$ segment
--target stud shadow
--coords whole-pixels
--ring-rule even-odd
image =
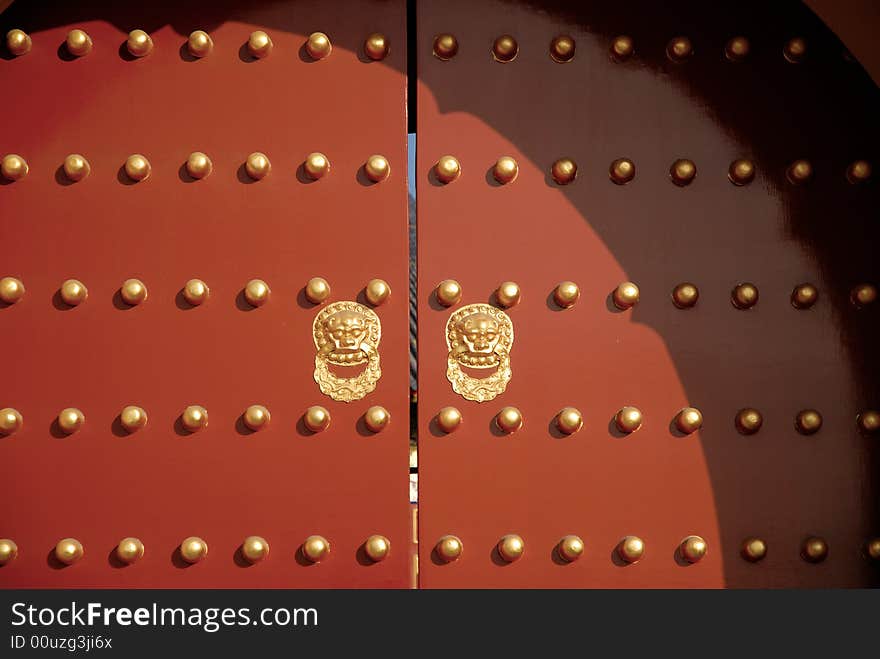
[[[130,565],[120,560],[114,547],[108,554],[107,561],[111,568],[116,569],[122,569],[130,566]]]
[[[305,163],[300,163],[295,172],[296,178],[299,183],[307,185],[317,183],[320,179],[315,179],[308,175],[305,169]],[[329,170],[326,174],[329,175]]]
[[[567,311],[573,307],[563,307],[557,304],[555,298],[555,289],[547,295],[545,300],[545,304],[550,311],[557,312]]]
[[[299,546],[295,554],[295,560],[297,564],[303,567],[313,567],[319,564],[318,563],[314,563],[307,558],[303,552],[303,547]]]
[[[178,546],[171,552],[170,559],[173,566],[178,569],[187,569],[195,565],[188,562],[183,558],[180,547]]]
[[[13,306],[14,303],[8,303],[4,301],[0,300],[0,310]]]
[[[48,567],[54,570],[64,570],[70,566],[58,560],[56,556],[55,555],[54,548],[50,549],[47,555],[46,560]]]
[[[318,432],[313,431],[308,428],[305,423],[304,416],[300,415],[295,425],[297,434],[303,437],[311,437],[318,434]],[[325,431],[329,428],[325,428],[324,431]]]
[[[551,549],[550,556],[551,561],[556,565],[563,567],[572,565],[574,562],[567,561],[560,556],[558,549],[558,544]]]
[[[607,310],[612,313],[619,314],[624,313],[630,309],[620,309],[614,302],[613,295],[613,291],[607,295],[605,301]]]
[[[130,186],[136,185],[139,182],[130,178],[126,173],[124,165],[121,165],[117,171],[116,177],[118,182],[123,185]]]
[[[496,422],[496,417],[494,414],[489,421],[489,431],[492,436],[501,438],[508,437],[515,433],[508,433],[499,428]]]
[[[236,294],[235,301],[235,305],[238,310],[244,312],[251,312],[257,310],[258,308],[251,305],[247,300],[245,296],[244,290],[242,289]]]
[[[245,558],[243,551],[242,546],[238,546],[233,553],[233,562],[238,568],[245,569],[253,567],[257,564],[256,563],[252,563]]]
[[[624,568],[632,566],[633,564],[627,562],[621,558],[618,552],[619,544],[613,548],[610,555],[611,562],[617,567]]]
[[[364,164],[357,169],[356,176],[356,182],[363,187],[371,187],[375,186],[378,182],[373,181],[367,176]]]
[[[245,63],[253,63],[259,61],[260,58],[256,57],[252,54],[248,48],[247,42],[244,42],[240,47],[238,51],[238,56],[239,60]]]
[[[18,58],[14,55],[5,48],[0,52],[0,59],[8,61],[11,61]]]
[[[433,547],[430,554],[430,559],[433,564],[439,566],[443,566],[450,564],[448,562],[442,559],[438,552],[436,547]]]
[[[490,552],[490,558],[493,564],[499,567],[508,567],[516,563],[516,561],[510,562],[504,560],[499,553],[497,545],[495,545]]]
[[[121,414],[117,416],[111,421],[110,428],[111,433],[116,437],[120,438],[124,438],[129,437],[131,433],[126,430],[122,424],[121,419]]]
[[[62,430],[58,421],[57,417],[52,420],[50,424],[49,430],[50,434],[53,438],[62,440],[70,438],[70,436]]]
[[[359,546],[356,552],[356,560],[358,564],[365,567],[369,567],[373,566],[378,565],[378,562],[374,562],[366,553],[366,547],[365,543]]]
[[[129,52],[125,40],[120,45],[118,49],[118,53],[121,59],[128,62],[132,62],[142,58],[136,57]]]
[[[235,421],[234,426],[236,433],[242,436],[249,436],[255,434],[255,431],[250,428],[245,424],[243,415],[239,415]]]
[[[430,294],[429,298],[428,303],[431,309],[437,311],[448,311],[452,309],[455,305],[448,307],[440,303],[437,297],[436,289]]]
[[[135,308],[140,305],[130,305],[123,300],[121,292],[118,288],[114,293],[112,297],[112,303],[114,307],[118,310],[123,311],[129,311]]]
[[[449,184],[447,184],[439,180],[437,176],[436,171],[434,166],[429,168],[426,178],[427,178],[428,183],[434,187],[444,187]]]
[[[245,162],[243,163],[236,169],[236,178],[240,183],[249,185],[259,182],[248,175]]]
[[[608,424],[608,431],[611,436],[618,439],[622,439],[628,437],[631,433],[627,433],[620,430],[617,425],[616,420],[616,414],[611,417],[611,418]]]
[[[298,48],[298,57],[301,62],[308,64],[315,64],[321,61],[313,58],[309,53],[306,46],[306,41]]]
[[[184,42],[179,49],[179,56],[182,61],[187,62],[191,62],[198,61],[200,58],[194,56],[189,52],[188,42]]]
[[[496,180],[493,173],[494,168],[494,164],[488,168],[485,174],[485,180],[490,187],[498,188],[503,187],[503,184]]]
[[[59,165],[55,171],[54,176],[56,183],[62,186],[67,187],[75,184],[75,182],[69,179],[65,174],[63,165]]]
[[[173,430],[175,434],[181,437],[190,437],[195,434],[187,429],[183,424],[182,418],[183,417],[179,415],[175,420],[173,426]]]
[[[556,416],[554,416],[548,424],[548,432],[552,438],[557,439],[566,439],[572,436],[562,432],[558,427],[556,421]]]
[[[310,311],[315,309],[321,305],[313,303],[308,299],[306,295],[306,291],[305,286],[299,290],[297,294],[296,299],[297,306],[302,309]]]
[[[361,415],[358,419],[356,423],[356,431],[360,436],[368,438],[374,438],[380,433],[375,433],[368,428],[366,424],[365,415]]]
[[[180,310],[185,311],[189,311],[197,308],[197,306],[189,303],[186,299],[183,293],[183,288],[175,294],[174,301],[176,307]]]
[[[67,62],[71,62],[79,59],[68,50],[66,45],[66,41],[62,41],[58,47],[56,52],[58,57],[63,61]]]
[[[3,177],[0,177],[0,186],[5,186],[13,184],[15,181],[10,180]]]
[[[185,162],[181,164],[178,170],[178,177],[182,182],[187,183],[194,183],[200,180],[195,178],[190,175]]]
[[[431,418],[428,428],[430,434],[434,437],[440,438],[447,437],[453,433],[448,433],[441,429],[437,416]]]
[[[684,438],[690,435],[681,431],[678,427],[676,422],[677,416],[676,414],[669,423],[668,426],[669,433],[673,436],[677,438]]]
[[[63,299],[61,295],[60,288],[53,293],[51,301],[52,305],[56,310],[61,311],[70,311],[76,308],[76,306],[67,304]]]
[[[682,555],[680,546],[677,546],[673,554],[673,559],[676,565],[684,568],[693,566],[694,564],[689,561]]]

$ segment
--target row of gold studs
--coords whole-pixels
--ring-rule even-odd
[[[186,407],[177,419],[187,432],[194,433],[207,428],[209,419],[207,408],[199,405],[191,405]],[[146,426],[148,419],[147,413],[141,406],[129,405],[124,408],[117,417],[122,427],[129,433],[134,433]],[[308,408],[301,417],[303,424],[311,432],[316,433],[326,430],[331,422],[331,414],[325,407],[315,405]],[[269,411],[264,405],[250,405],[241,416],[242,422],[251,430],[256,432],[268,427],[272,417]],[[80,409],[73,407],[62,409],[56,420],[59,429],[66,434],[71,435],[81,429],[85,423],[85,415]],[[361,418],[367,429],[374,433],[381,432],[390,422],[391,416],[387,409],[379,405],[369,407]],[[13,408],[5,408],[0,411],[0,436],[12,435],[23,427],[24,419],[21,413]]]
[[[149,55],[154,49],[153,39],[145,30],[135,29],[130,32],[125,42],[125,46],[131,57],[140,58]],[[82,29],[73,29],[67,33],[64,46],[71,57],[82,57],[92,52],[93,42],[90,36]],[[368,35],[363,44],[363,52],[366,57],[375,61],[383,60],[390,52],[389,39],[383,33],[373,33]],[[305,50],[313,60],[323,60],[330,56],[332,49],[330,38],[323,32],[313,32],[307,39],[304,45]],[[247,50],[253,58],[262,59],[268,57],[274,46],[272,39],[265,31],[257,30],[250,34],[246,43]],[[214,44],[212,37],[204,30],[195,30],[189,36],[186,43],[190,55],[196,58],[202,58],[211,54]],[[30,52],[33,46],[33,41],[30,35],[19,29],[11,29],[6,36],[6,44],[9,51],[14,57],[23,56]]]

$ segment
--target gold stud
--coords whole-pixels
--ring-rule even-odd
[[[448,279],[440,282],[437,287],[435,292],[438,302],[442,305],[448,307],[458,303],[461,299],[462,295],[462,289],[460,284],[456,280]]]
[[[852,289],[850,297],[854,305],[860,308],[865,307],[873,303],[877,299],[878,293],[877,289],[874,285],[865,283],[858,285]]]
[[[138,182],[145,180],[151,175],[151,166],[147,158],[141,154],[133,154],[127,158],[124,167],[126,175],[133,181]]]
[[[64,408],[59,414],[57,418],[57,423],[59,427],[65,434],[69,435],[75,433],[81,428],[85,421],[84,415],[82,411],[76,408]]]
[[[743,186],[752,182],[755,176],[755,168],[754,164],[751,160],[743,159],[737,159],[731,163],[728,172],[728,178],[734,185]]]
[[[811,563],[818,563],[824,561],[828,554],[828,547],[827,543],[823,538],[816,536],[811,536],[804,540],[801,550],[801,555],[804,560]]]
[[[143,544],[140,539],[133,537],[126,537],[118,543],[116,550],[116,557],[123,563],[127,565],[133,564],[143,557],[145,549]]]
[[[748,39],[743,36],[737,36],[730,39],[725,46],[725,55],[728,60],[732,62],[739,62],[746,58],[750,49],[750,44]]]
[[[385,536],[376,534],[369,537],[364,544],[364,550],[367,556],[374,562],[379,562],[383,560],[389,555],[391,547],[390,540]]]
[[[577,173],[577,164],[571,158],[560,158],[554,162],[551,168],[551,176],[558,185],[566,185],[571,183],[576,179]]]
[[[701,412],[697,408],[691,407],[684,407],[676,416],[675,424],[679,431],[686,434],[690,434],[696,432],[702,427],[703,419]]]
[[[645,544],[643,540],[636,536],[627,536],[622,539],[618,545],[617,550],[619,557],[624,561],[631,564],[637,562],[643,557],[645,550]]]
[[[126,304],[133,306],[143,303],[148,298],[148,292],[144,283],[138,279],[133,278],[125,280],[120,289],[120,293],[123,300]]]
[[[23,418],[20,412],[13,408],[3,408],[0,412],[0,435],[6,436],[11,435],[18,431],[23,426]]]
[[[494,59],[499,62],[505,63],[513,61],[516,57],[518,53],[518,45],[515,39],[510,35],[501,35],[494,41],[492,51]]]
[[[625,158],[621,158],[613,161],[610,166],[609,171],[609,175],[612,181],[619,185],[623,185],[631,181],[635,175],[635,166],[632,160]]]
[[[868,557],[874,560],[880,560],[880,537],[876,537],[869,540],[866,544],[866,550]]]
[[[571,36],[565,35],[556,36],[551,42],[550,47],[550,55],[553,60],[558,63],[566,63],[571,61],[575,55],[576,45],[575,41]]]
[[[677,159],[672,164],[669,171],[670,177],[673,183],[681,187],[689,185],[695,179],[697,172],[695,163],[688,159]]]
[[[387,426],[390,421],[390,413],[383,406],[371,406],[366,412],[364,416],[364,421],[366,426],[371,432],[376,433],[380,432]]]
[[[205,178],[211,174],[213,169],[213,165],[209,156],[202,152],[194,152],[189,155],[186,164],[186,169],[188,174],[195,179],[201,179]]]
[[[189,35],[187,43],[188,49],[191,55],[198,58],[203,58],[210,54],[213,48],[213,41],[209,34],[202,30],[195,30]]]
[[[26,291],[22,281],[14,277],[5,277],[0,280],[0,300],[6,304],[13,304],[19,301],[24,295]]]
[[[32,41],[30,36],[20,29],[11,29],[6,36],[6,40],[7,48],[13,56],[21,56],[29,53],[32,47]]]
[[[391,291],[389,284],[384,280],[380,279],[371,279],[365,287],[365,296],[368,302],[373,306],[378,306],[384,303],[390,295]]]
[[[82,544],[77,540],[73,538],[66,538],[59,541],[56,545],[54,552],[56,559],[60,562],[66,565],[71,565],[81,560],[84,554],[84,550]]]
[[[313,32],[308,38],[306,45],[306,49],[310,56],[315,60],[321,60],[326,58],[332,53],[332,45],[329,38],[325,33],[319,32]]]
[[[783,51],[785,59],[791,63],[799,63],[806,57],[806,43],[804,39],[800,38],[794,38],[786,42]]]
[[[506,562],[511,563],[521,558],[524,552],[524,542],[521,536],[514,534],[509,534],[502,537],[499,541],[496,547],[499,555]]]
[[[126,48],[131,55],[139,58],[147,55],[153,50],[153,42],[149,34],[142,30],[136,29],[129,33],[126,43]]]
[[[501,409],[495,418],[495,422],[498,428],[503,432],[509,434],[515,432],[521,428],[523,424],[523,418],[521,413],[516,407],[508,406]]]
[[[565,407],[556,415],[556,425],[559,430],[566,435],[570,435],[579,431],[583,425],[583,417],[580,411],[573,407]]]
[[[88,177],[90,170],[90,165],[86,158],[79,154],[70,154],[65,159],[63,163],[63,170],[68,180],[72,182],[78,182]]]
[[[184,539],[181,543],[179,548],[181,557],[188,563],[193,564],[197,563],[205,559],[208,553],[208,545],[201,537],[192,536]]]
[[[84,284],[80,281],[75,279],[68,279],[63,282],[60,288],[60,296],[64,303],[70,306],[76,306],[85,301],[88,296],[88,290]]]
[[[244,295],[247,302],[254,307],[259,307],[264,305],[268,300],[270,296],[270,290],[268,284],[264,281],[260,279],[253,279],[248,281],[244,289]]]
[[[461,412],[455,407],[451,406],[447,406],[440,409],[436,416],[437,423],[441,430],[446,433],[451,433],[461,424],[462,418]]]
[[[268,557],[270,549],[268,543],[263,537],[257,536],[247,536],[244,540],[241,546],[241,551],[242,555],[249,563],[254,564],[263,561]]]
[[[319,304],[330,298],[331,290],[329,283],[324,278],[318,277],[312,277],[307,283],[305,287],[305,294],[307,299],[314,304]]]
[[[731,294],[731,302],[737,308],[743,310],[753,307],[759,301],[759,293],[757,288],[753,283],[745,282],[735,286]]]
[[[499,304],[504,308],[509,308],[518,304],[521,300],[521,291],[519,285],[511,281],[506,281],[501,284],[496,291],[496,297]]]
[[[629,309],[639,302],[640,295],[640,291],[637,285],[632,282],[621,282],[614,291],[612,295],[612,299],[616,307],[622,310]]]
[[[568,308],[572,306],[579,300],[580,293],[579,287],[574,282],[568,281],[564,281],[557,285],[554,291],[554,300],[557,305],[563,308]]]
[[[441,34],[436,36],[433,42],[433,52],[434,56],[441,60],[446,61],[450,59],[456,55],[458,51],[458,43],[454,35],[448,34]]]
[[[303,415],[303,421],[305,425],[310,431],[315,433],[323,431],[330,425],[331,419],[329,411],[325,408],[321,406],[310,406]]]
[[[16,544],[12,539],[4,538],[0,540],[0,566],[8,564],[16,558],[18,553],[18,548]]]
[[[325,559],[329,554],[331,549],[329,541],[325,538],[319,535],[310,535],[304,542],[302,546],[302,553],[311,563],[317,563]]]
[[[260,152],[254,152],[247,156],[245,164],[245,169],[248,176],[252,179],[258,181],[266,177],[271,172],[271,164],[267,156]]]
[[[250,405],[243,414],[243,421],[248,428],[253,431],[258,431],[266,427],[270,422],[271,416],[269,411],[264,405]]]
[[[198,306],[204,303],[208,298],[210,294],[210,290],[208,286],[203,280],[194,278],[187,281],[182,290],[182,294],[187,303],[193,306]]]
[[[637,407],[631,406],[625,406],[619,410],[615,416],[615,423],[619,431],[626,433],[631,433],[636,431],[641,427],[643,420],[643,414]]]
[[[514,158],[507,156],[500,157],[493,167],[493,176],[496,181],[501,184],[509,184],[516,180],[518,173],[518,163]]]
[[[450,563],[459,559],[463,551],[463,546],[462,542],[457,536],[451,535],[445,535],[439,539],[435,546],[436,553],[443,562]]]
[[[376,61],[381,61],[390,53],[390,47],[387,37],[381,33],[371,33],[366,39],[363,46],[365,55],[370,59]]]
[[[66,37],[66,46],[69,53],[76,57],[81,57],[86,55],[92,50],[92,40],[86,32],[80,29],[74,29],[69,31]]]
[[[634,54],[634,44],[632,38],[626,35],[622,35],[615,38],[612,42],[610,50],[612,59],[621,62],[626,60]]]
[[[870,162],[863,160],[858,160],[849,165],[847,172],[847,178],[850,183],[855,184],[860,184],[869,180],[872,173],[872,168]]]
[[[578,535],[566,535],[558,543],[556,547],[557,555],[566,562],[573,562],[579,559],[583,554],[585,547],[583,540]]]
[[[880,412],[873,410],[867,410],[860,412],[857,418],[857,424],[860,431],[866,435],[876,435],[880,429]]]
[[[707,554],[707,543],[702,537],[695,535],[690,535],[683,539],[679,546],[679,550],[682,557],[690,563],[697,563]]]
[[[737,414],[735,420],[735,424],[739,432],[744,435],[751,435],[757,433],[760,429],[763,423],[763,418],[761,414],[757,409],[751,408],[743,408]]]
[[[696,285],[688,282],[684,282],[677,285],[673,290],[671,295],[674,305],[680,309],[692,308],[696,305],[699,298],[699,291]]]
[[[364,166],[365,173],[370,180],[374,182],[379,182],[383,181],[389,177],[391,169],[388,161],[383,155],[372,155],[367,160]]]
[[[451,183],[459,178],[461,174],[461,167],[460,162],[453,156],[447,155],[441,157],[435,165],[434,170],[435,175],[438,180],[445,184]]]
[[[259,30],[251,33],[247,43],[247,47],[251,55],[256,58],[264,58],[269,56],[273,48],[273,42],[266,32]]]
[[[675,62],[682,62],[688,59],[693,53],[693,47],[691,41],[686,37],[680,36],[672,39],[667,46],[666,52],[669,59]]]
[[[307,155],[303,165],[304,170],[308,177],[314,180],[319,180],[329,173],[331,165],[327,156],[319,152],[314,152]]]
[[[818,299],[818,289],[810,283],[802,283],[794,288],[791,295],[791,302],[794,307],[798,309],[807,309],[813,306]]]
[[[197,405],[190,405],[185,408],[181,415],[181,422],[184,428],[192,434],[208,426],[208,412],[204,407]]]
[[[148,420],[147,414],[143,408],[136,406],[126,406],[120,414],[120,423],[127,432],[133,433],[145,426]]]
[[[811,409],[806,409],[798,413],[795,424],[798,431],[804,435],[812,435],[819,431],[822,425],[823,421],[821,414],[817,410]]]
[[[6,179],[10,181],[17,181],[22,179],[29,173],[29,167],[26,161],[22,156],[15,154],[6,154],[0,162],[0,173]]]
[[[788,181],[794,185],[800,185],[809,181],[812,177],[813,172],[811,163],[807,160],[803,159],[795,160],[787,169],[786,174]]]
[[[743,541],[741,550],[741,554],[744,559],[750,562],[757,562],[763,559],[767,553],[767,545],[761,538],[751,537]]]

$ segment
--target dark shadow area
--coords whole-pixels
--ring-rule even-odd
[[[361,544],[357,549],[356,554],[356,560],[358,564],[364,567],[369,567],[379,564],[373,560],[366,554],[365,544]]]
[[[72,185],[76,182],[70,180],[66,175],[64,169],[63,165],[59,165],[55,171],[54,176],[56,183],[62,186],[67,187]]]
[[[49,568],[56,570],[62,570],[72,566],[68,565],[59,561],[55,554],[54,548],[47,553],[46,562]]]
[[[119,438],[128,438],[131,434],[125,428],[122,424],[121,419],[121,414],[114,417],[110,425],[110,430],[112,435]]]
[[[235,550],[232,557],[234,565],[239,568],[244,569],[254,567],[257,563],[251,563],[244,555],[242,546],[238,546]]]
[[[51,436],[56,439],[67,439],[72,436],[63,431],[56,416],[50,424],[49,431]]]
[[[234,425],[235,432],[239,435],[244,436],[249,436],[254,434],[257,432],[248,427],[245,422],[243,415],[236,418]]]
[[[183,423],[182,416],[178,415],[175,420],[173,424],[173,430],[176,435],[180,437],[188,438],[195,434],[186,428]]]
[[[136,181],[130,178],[126,173],[124,164],[119,167],[116,176],[118,182],[123,185],[128,186],[136,185],[140,181]]]
[[[259,307],[252,306],[246,299],[244,290],[242,289],[236,294],[234,302],[236,307],[239,311],[246,312],[251,312],[257,310]]]
[[[185,183],[194,183],[200,180],[195,178],[190,175],[188,171],[186,162],[181,164],[178,170],[178,176],[179,180]]]
[[[189,303],[184,296],[183,289],[181,289],[175,294],[174,301],[176,307],[180,310],[185,311],[189,311],[198,308],[197,306]]]
[[[173,566],[178,569],[187,569],[195,565],[188,562],[183,558],[179,545],[171,552],[170,559]]]
[[[117,552],[117,548],[115,547],[110,550],[107,556],[107,561],[111,568],[116,569],[121,569],[131,566],[119,559]]]

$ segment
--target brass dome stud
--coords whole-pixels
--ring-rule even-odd
[[[440,408],[436,416],[437,426],[445,433],[451,433],[458,428],[462,420],[462,415],[458,408],[451,406]]]
[[[803,283],[796,286],[793,290],[791,296],[791,304],[797,309],[803,310],[811,308],[815,304],[818,299],[818,290],[814,285],[807,283]]]
[[[680,309],[686,309],[694,307],[697,303],[699,298],[699,291],[696,285],[688,282],[684,282],[677,285],[673,290],[671,294],[673,304]]]
[[[805,409],[797,414],[795,422],[796,429],[803,435],[812,435],[816,433],[821,429],[823,422],[822,416],[817,410],[811,409]]]
[[[204,303],[210,297],[210,290],[207,284],[201,279],[194,278],[187,281],[182,290],[182,294],[186,302],[193,306],[198,306]]]
[[[577,174],[577,165],[575,161],[567,157],[556,160],[551,167],[551,176],[558,185],[567,185],[575,181]]]
[[[784,44],[783,53],[786,60],[791,63],[799,63],[805,60],[807,48],[805,40],[801,38],[792,38]]]
[[[620,35],[613,40],[610,49],[611,56],[613,60],[620,62],[626,61],[628,59],[634,54],[634,44],[631,37],[624,35]]]
[[[249,564],[254,564],[263,561],[268,557],[270,550],[268,542],[262,536],[248,536],[243,541],[241,547],[241,554]]]
[[[124,164],[124,170],[128,178],[135,182],[140,182],[145,180],[151,175],[151,165],[147,158],[141,154],[132,154],[126,160]]]
[[[857,418],[857,424],[861,433],[867,436],[872,436],[878,434],[880,431],[880,411],[874,410],[865,410],[860,412]],[[3,411],[0,411],[0,415],[2,415]]]
[[[673,183],[679,187],[683,187],[692,183],[696,176],[697,172],[696,166],[694,162],[688,159],[677,159],[671,164],[669,172],[670,178]]]
[[[268,284],[264,281],[260,279],[253,279],[248,281],[244,289],[244,296],[246,301],[253,307],[261,307],[268,301],[271,293]]]
[[[759,299],[759,293],[757,288],[753,283],[745,282],[736,285],[732,291],[731,296],[731,302],[737,309],[744,310],[749,309],[755,306]]]
[[[624,185],[631,181],[635,176],[635,165],[632,160],[625,158],[621,158],[613,161],[610,166],[609,171],[610,178],[615,184]]]
[[[735,418],[735,425],[740,434],[747,435],[751,435],[757,433],[760,429],[763,423],[763,419],[762,415],[757,409],[751,408],[743,408],[737,414]]]
[[[746,561],[753,562],[757,562],[765,558],[767,551],[767,545],[761,538],[751,537],[745,539],[742,544],[741,551],[741,555]]]
[[[4,538],[0,540],[0,567],[14,561],[18,554],[18,548],[16,543],[12,539]]]
[[[680,36],[672,39],[667,45],[666,52],[668,57],[671,61],[679,63],[685,61],[693,55],[693,46],[691,42],[687,37]]]
[[[812,178],[813,172],[811,163],[805,159],[798,159],[789,166],[786,171],[786,177],[789,182],[794,185],[802,185],[807,183]]]
[[[188,37],[187,45],[189,53],[194,57],[201,58],[208,56],[213,51],[213,41],[209,34],[202,30],[194,30]]]
[[[617,547],[618,556],[627,563],[632,564],[636,563],[644,556],[645,548],[645,544],[643,540],[636,536],[626,536],[620,542]]]
[[[865,547],[866,551],[868,557],[875,561],[880,560],[880,537],[876,537],[868,540]],[[1,544],[4,541],[0,541]]]
[[[252,180],[257,181],[261,180],[267,176],[271,171],[271,163],[267,156],[260,152],[254,152],[249,154],[245,162],[245,170],[247,174]]]
[[[64,303],[70,306],[76,306],[85,301],[88,297],[88,290],[84,284],[80,281],[75,279],[68,279],[63,282],[60,287],[59,292],[61,298]]]
[[[0,410],[0,435],[5,436],[11,435],[18,431],[23,425],[23,418],[20,412],[13,408],[4,408]]]
[[[133,537],[126,537],[119,542],[115,550],[116,558],[125,565],[130,565],[136,562],[142,558],[145,552],[145,547],[140,539]]]
[[[858,160],[849,165],[846,175],[849,182],[853,184],[859,184],[867,182],[871,178],[872,170],[871,164],[865,160]]]
[[[0,281],[0,301],[8,305],[14,304],[23,298],[26,291],[24,285],[21,280],[14,277],[3,277]]]
[[[82,559],[84,552],[82,544],[77,540],[73,538],[64,538],[57,543],[54,552],[55,558],[65,565],[72,565]]]
[[[702,537],[695,535],[690,535],[683,539],[679,546],[679,551],[682,557],[690,563],[696,563],[703,559],[707,552],[707,543]]]
[[[441,34],[434,37],[433,45],[433,53],[435,57],[443,61],[447,61],[454,57],[458,51],[458,42],[454,35],[450,34]]]
[[[387,37],[381,33],[371,33],[365,40],[363,47],[364,53],[370,60],[377,61],[383,60],[390,53],[390,46]]]
[[[505,34],[496,38],[493,44],[492,51],[493,57],[497,62],[506,63],[513,61],[516,57],[518,53],[518,46],[517,42],[513,36]]]
[[[273,49],[273,42],[266,32],[260,30],[250,33],[247,45],[248,50],[253,57],[260,59],[268,57]]]
[[[269,425],[271,419],[271,415],[268,409],[262,405],[252,405],[247,408],[242,417],[243,422],[250,430],[255,432],[263,429]]]
[[[701,413],[697,408],[691,407],[685,407],[677,413],[675,420],[675,424],[678,430],[685,434],[691,434],[701,429],[703,422],[703,417]]]
[[[618,411],[615,416],[615,424],[619,431],[627,434],[635,432],[641,427],[643,420],[643,414],[637,407],[631,406],[625,406]]]
[[[18,181],[24,178],[29,173],[29,167],[25,159],[21,156],[17,154],[6,154],[0,162],[0,173],[6,180],[13,181]]]
[[[579,431],[583,425],[583,417],[580,411],[573,407],[564,407],[557,415],[555,420],[558,430],[566,435],[570,435]]]
[[[57,417],[57,422],[58,426],[64,434],[70,435],[76,432],[82,427],[85,422],[85,418],[83,412],[76,408],[70,407],[62,410]]]
[[[569,281],[562,281],[554,290],[554,301],[559,307],[566,308],[570,308],[578,301],[580,294],[580,290],[576,283]]]
[[[828,554],[828,547],[827,543],[823,538],[816,536],[812,536],[805,539],[801,548],[801,556],[806,562],[817,563],[824,561]]]
[[[496,426],[503,432],[507,434],[512,434],[521,428],[523,424],[523,417],[520,411],[516,407],[508,406],[501,409],[494,419]]]
[[[26,33],[19,29],[10,29],[6,35],[6,44],[9,51],[13,56],[18,57],[29,53],[32,47],[32,38]]]
[[[179,547],[180,555],[184,561],[190,564],[195,564],[202,561],[207,557],[208,551],[208,545],[202,538],[194,536],[184,538]]]
[[[616,287],[612,294],[612,300],[616,307],[621,310],[625,310],[629,309],[639,302],[640,292],[638,286],[632,282],[623,282]]]
[[[197,405],[190,405],[185,408],[181,415],[180,419],[183,426],[188,432],[193,433],[200,431],[208,426],[208,412],[204,407]]]
[[[209,156],[202,152],[197,151],[190,154],[187,159],[186,166],[187,173],[193,178],[199,180],[208,177],[212,172],[213,168],[213,164]]]
[[[320,304],[330,298],[331,290],[330,286],[326,279],[319,277],[312,277],[307,283],[305,287],[305,295],[309,302],[313,304]]]
[[[386,281],[382,279],[375,278],[370,280],[365,287],[365,297],[370,304],[375,307],[384,304],[390,295],[391,291],[390,285]]]
[[[461,166],[459,161],[454,156],[446,155],[440,158],[434,167],[434,173],[436,177],[441,183],[448,184],[458,179],[461,174]]]
[[[303,422],[307,429],[313,433],[317,433],[322,431],[329,427],[331,420],[329,411],[325,408],[321,406],[310,406],[303,415]]]
[[[516,160],[509,156],[503,156],[496,161],[492,171],[493,177],[500,184],[505,185],[514,182],[518,175],[518,164]]]
[[[389,555],[391,548],[390,540],[386,537],[378,534],[373,534],[364,542],[364,552],[374,563],[383,561]]]
[[[853,288],[850,296],[852,303],[859,308],[863,308],[875,302],[878,296],[877,288],[871,284],[863,283]]]
[[[454,562],[460,558],[463,551],[463,545],[461,540],[457,537],[453,535],[445,535],[439,539],[435,546],[435,551],[438,556],[443,562],[448,563]]]
[[[318,152],[314,152],[307,155],[303,164],[303,168],[307,176],[313,180],[318,180],[327,175],[330,171],[331,166],[328,158],[325,154]]]
[[[514,534],[509,534],[502,537],[497,544],[496,548],[499,555],[505,562],[510,563],[514,562],[520,559],[524,552],[524,542],[521,536]]]
[[[329,554],[331,550],[330,542],[322,536],[318,535],[310,535],[304,542],[301,548],[304,557],[312,563],[318,563],[325,559]]]
[[[501,283],[495,292],[495,296],[500,306],[504,308],[509,308],[518,304],[521,300],[521,291],[519,285],[511,281],[507,281]]]
[[[575,57],[576,44],[574,39],[568,35],[559,35],[552,40],[549,48],[550,56],[556,63],[568,63]]]
[[[135,29],[129,33],[126,43],[126,48],[131,55],[138,58],[148,55],[153,49],[153,42],[149,34],[143,30],[139,29]]]
[[[148,292],[144,283],[138,279],[132,278],[124,281],[120,289],[120,294],[123,301],[130,306],[136,306],[146,301],[148,297]]]
[[[583,554],[585,547],[583,540],[578,535],[566,535],[558,543],[556,547],[556,553],[565,562],[570,563],[579,559]]]
[[[462,294],[462,289],[460,284],[456,280],[450,279],[446,279],[439,283],[435,290],[435,294],[438,302],[445,307],[449,307],[456,304],[461,300]]]
[[[64,160],[62,167],[66,178],[71,182],[78,182],[84,180],[90,173],[90,165],[86,158],[79,154],[69,154]]]
[[[743,36],[737,36],[730,39],[725,46],[725,57],[731,62],[739,62],[744,60],[750,52],[750,44],[748,39]]]
[[[79,57],[85,56],[91,51],[93,43],[89,35],[84,31],[80,29],[73,29],[68,32],[66,38],[65,42],[67,50],[72,56]]]
[[[379,433],[390,423],[391,416],[387,409],[381,406],[371,406],[366,412],[364,416],[364,421],[367,429],[374,433]]]
[[[123,428],[130,434],[136,432],[141,429],[147,424],[148,416],[145,410],[138,406],[129,405],[123,408],[120,414],[120,422]]]
[[[325,33],[319,32],[315,32],[310,34],[306,43],[306,49],[310,56],[315,60],[322,60],[330,56],[332,49],[332,45],[330,39]]]
[[[371,155],[367,160],[364,166],[364,170],[368,178],[376,184],[385,180],[390,176],[391,170],[389,161],[383,155]]]
[[[751,160],[743,159],[738,159],[731,162],[728,172],[728,178],[735,186],[743,186],[747,185],[753,181],[755,177],[755,165]]]

